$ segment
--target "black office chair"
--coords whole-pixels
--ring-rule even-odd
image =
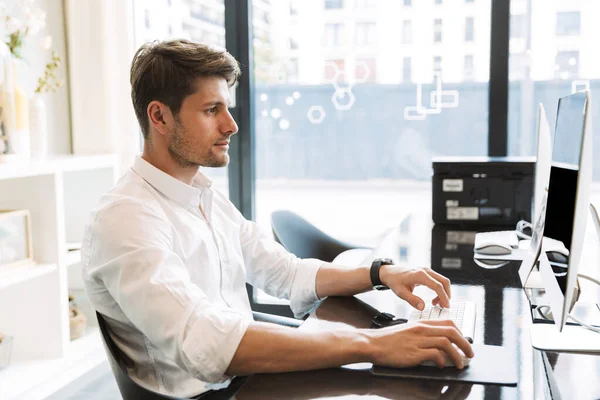
[[[110,336],[108,326],[105,320],[101,314],[96,312],[97,319],[103,340],[105,351],[119,390],[124,400],[188,400],[179,397],[175,397],[154,392],[143,387],[130,378],[126,370],[126,362],[132,363],[116,345]],[[253,312],[254,319],[258,321],[269,322],[294,327],[298,327],[304,321],[263,313]],[[193,398],[198,399],[202,398],[211,399],[229,398],[234,395],[241,385],[235,385],[232,383],[229,387],[215,392],[209,393]]]
[[[333,261],[336,256],[347,250],[359,248],[371,249],[369,247],[343,242],[332,237],[323,232],[302,217],[290,211],[284,210],[281,210],[271,213],[271,224],[274,237],[276,241],[282,245],[290,252],[300,258],[315,258],[324,261],[329,262]]]

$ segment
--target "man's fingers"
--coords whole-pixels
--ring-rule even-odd
[[[423,335],[431,337],[442,337],[446,338],[456,345],[467,357],[472,358],[474,353],[470,344],[453,322],[449,320],[429,320],[427,321],[420,321],[419,324],[427,325],[430,329],[425,330]]]
[[[420,363],[424,361],[433,361],[439,369],[445,367],[445,358],[444,353],[440,350],[436,348],[426,348],[428,349],[423,349],[421,355],[420,359]]]
[[[460,369],[465,368],[462,360],[461,355],[457,348],[453,345],[451,340],[447,337],[442,336],[440,337],[430,337],[426,342],[426,346],[436,348],[444,352],[453,362],[456,367]]]
[[[399,297],[406,301],[413,307],[421,311],[424,309],[425,304],[423,300],[419,297],[410,292],[408,289],[402,288],[397,294]]]
[[[440,304],[442,307],[449,308],[450,304],[449,296],[443,284],[430,276],[429,273],[424,270],[422,270],[417,273],[417,277],[416,284],[420,284],[426,286],[435,292],[440,299]]]
[[[425,271],[436,280],[440,282],[443,285],[446,292],[449,298],[451,298],[451,283],[449,279],[442,275],[436,272],[430,268],[424,268]]]

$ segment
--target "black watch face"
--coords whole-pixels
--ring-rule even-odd
[[[377,285],[373,287],[375,288],[373,289],[378,290],[386,290],[390,288],[384,285]]]

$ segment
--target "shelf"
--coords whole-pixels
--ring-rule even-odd
[[[19,160],[0,163],[0,179],[7,179],[45,175],[49,175],[61,171],[65,172],[103,168],[112,168],[116,163],[116,155],[71,155],[55,156],[42,160]]]
[[[0,271],[0,289],[2,289],[16,284],[42,276],[52,272],[57,268],[57,264],[31,264],[33,265],[28,265],[12,267]]]
[[[10,366],[0,372],[0,399],[7,400],[26,399],[31,400],[44,399],[67,385],[71,382],[81,377],[106,361],[106,357],[103,347],[99,329],[95,327],[88,327],[85,335],[71,342],[64,357],[57,359],[32,361]]]

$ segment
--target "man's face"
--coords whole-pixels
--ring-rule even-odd
[[[238,132],[238,128],[227,107],[230,101],[228,86],[225,79],[218,77],[205,77],[196,79],[196,92],[186,97],[183,102],[179,113],[175,118],[175,124],[168,136],[168,146],[170,154],[181,167],[195,166],[214,167],[223,167],[228,165],[229,161],[228,149],[230,137]]]

